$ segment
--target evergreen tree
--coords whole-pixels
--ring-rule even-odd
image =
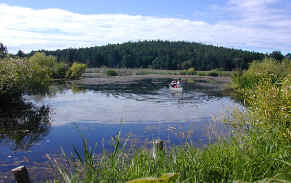
[[[0,41],[0,58],[3,58],[7,56],[8,52],[6,45],[5,47]]]

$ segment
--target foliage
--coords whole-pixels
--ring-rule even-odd
[[[72,161],[68,159],[70,166],[66,168],[60,164],[56,164],[60,177],[67,182],[124,182],[135,179],[140,181],[145,179],[137,179],[143,177],[158,177],[167,172],[176,172],[179,176],[177,182],[231,182],[238,180],[250,182],[277,177],[279,179],[286,180],[290,180],[290,175],[291,165],[287,164],[291,161],[291,149],[287,146],[283,146],[275,139],[269,136],[259,135],[252,133],[250,137],[242,140],[234,138],[231,143],[221,143],[211,145],[207,148],[199,150],[189,144],[185,144],[185,146],[173,148],[166,153],[159,153],[157,157],[153,159],[151,151],[144,149],[140,150],[136,150],[131,153],[125,152],[118,138],[116,139],[113,152],[108,154],[104,153],[100,158],[94,153],[94,149],[90,149],[84,140],[83,145],[83,152],[75,151],[76,160]],[[150,181],[162,181],[158,178],[151,178]]]
[[[208,76],[212,76],[215,77],[219,76],[219,73],[215,70],[213,70],[209,72],[208,75]]]
[[[43,91],[47,89],[50,79],[49,72],[44,68],[34,62],[30,60],[18,59],[8,58],[0,60],[0,95],[1,101],[7,101],[16,100],[20,98],[23,93],[28,92],[34,92]]]
[[[195,69],[192,67],[188,69],[187,70],[188,75],[194,75],[195,73]]]
[[[4,46],[0,41],[0,59],[6,57],[8,53],[7,48],[8,47]]]
[[[52,56],[46,56],[45,53],[41,52],[36,52],[34,55],[29,58],[29,61],[33,63],[38,65],[44,69],[48,71],[49,76],[51,76],[51,78],[54,74],[54,67],[57,63],[56,57]]]
[[[256,119],[256,121],[252,120],[248,122],[253,126],[265,129],[269,133],[276,132],[276,136],[282,140],[286,142],[291,143],[291,114],[290,116],[291,108],[291,73],[285,77],[274,83],[273,76],[265,76],[260,80],[255,89],[249,89],[244,92],[244,97],[245,101],[249,106],[250,112],[251,110],[252,119]]]
[[[77,62],[74,62],[66,74],[66,77],[70,79],[77,79],[81,77],[82,73],[84,73],[87,67],[87,65],[85,64],[81,64]]]
[[[107,76],[118,76],[118,73],[114,70],[107,70],[106,73]]]
[[[162,174],[159,178],[149,177],[145,178],[141,178],[129,181],[126,183],[166,183],[175,182],[178,177],[178,174],[172,173],[164,173],[166,174]]]
[[[285,59],[281,62],[278,61],[271,58],[266,58],[262,61],[255,61],[251,63],[249,69],[245,72],[239,71],[235,74],[233,75],[232,79],[233,83],[233,87],[239,90],[250,89],[256,87],[256,86],[262,79],[266,78],[266,77],[271,79],[273,84],[281,80],[289,73],[291,73],[291,61],[287,59]]]
[[[45,53],[41,52],[36,52],[34,55],[29,58],[29,61],[34,63],[46,70],[51,78],[58,79],[62,79],[66,78],[73,79],[78,79],[85,71],[87,67],[86,64],[82,64],[75,62],[73,63],[71,67],[69,67],[66,63],[62,62],[58,62],[55,56],[46,56]]]
[[[192,67],[188,69],[180,72],[179,74],[184,75],[195,75],[196,73],[194,68]]]
[[[69,66],[63,62],[59,62],[59,63],[54,64],[53,69],[53,78],[61,79],[66,77],[66,73],[68,72],[69,68]]]
[[[182,69],[187,69],[193,67],[197,70],[209,70],[217,68],[222,68],[225,70],[230,71],[237,68],[243,69],[247,69],[249,63],[255,60],[263,59],[266,55],[259,53],[232,49],[201,44],[199,43],[194,43],[179,41],[174,42],[168,41],[142,41],[138,42],[131,42],[120,44],[112,44],[105,46],[100,46],[96,47],[75,49],[71,48],[62,50],[50,51],[42,51],[49,55],[56,56],[58,61],[62,61],[65,60],[71,63],[77,60],[88,65],[88,67],[100,67],[105,66],[113,68],[118,68],[122,67],[131,68],[149,68],[150,66],[154,69],[167,69],[171,70]],[[34,54],[33,51],[30,55]]]
[[[18,57],[23,58],[25,55],[25,53],[21,50],[19,50],[16,55]]]
[[[283,55],[280,51],[273,51],[270,55],[270,57],[278,61],[279,61],[283,60],[284,56]]]

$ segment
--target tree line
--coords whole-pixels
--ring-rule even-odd
[[[266,55],[262,53],[215,46],[192,42],[176,41],[175,42],[169,41],[141,41],[137,42],[130,42],[119,44],[111,44],[104,46],[98,46],[86,48],[71,48],[52,51],[40,50],[48,55],[52,55],[57,57],[58,61],[73,62],[77,60],[88,65],[88,67],[100,67],[105,66],[115,68],[125,67],[128,68],[142,68],[165,69],[175,70],[178,69],[187,69],[193,67],[197,70],[210,70],[219,68],[223,70],[247,69],[250,62],[263,59]],[[30,55],[35,54],[32,51]],[[278,55],[282,55],[280,51]]]
[[[105,46],[99,46],[84,48],[76,48],[60,49],[52,51],[45,50],[33,51],[27,54],[19,50],[15,56],[22,58],[31,56],[38,52],[42,52],[48,55],[56,56],[57,61],[67,63],[70,65],[77,60],[82,63],[87,64],[88,67],[101,67],[103,66],[115,68],[142,68],[165,69],[175,70],[178,69],[186,69],[194,67],[197,70],[206,70],[219,69],[224,70],[247,69],[250,63],[255,60],[261,60],[266,57],[270,57],[279,60],[283,60],[284,57],[291,58],[291,54],[289,53],[285,56],[279,51],[274,51],[269,54],[265,54],[257,52],[215,46],[192,42],[178,41],[161,41],[150,41],[128,42],[120,44],[109,44]],[[0,58],[7,53],[7,48],[0,42]]]

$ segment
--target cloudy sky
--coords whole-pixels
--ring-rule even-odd
[[[125,42],[143,40],[184,40],[234,48],[264,52],[269,52],[276,50],[286,53],[291,52],[291,0],[285,0],[169,0],[77,0],[51,0],[47,1],[35,0],[0,0],[0,41],[8,47],[9,52],[14,53],[20,50],[27,52],[32,50],[47,49],[52,50],[72,47],[74,48]]]

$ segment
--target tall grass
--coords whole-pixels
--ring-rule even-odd
[[[89,150],[85,143],[82,157],[80,152],[75,152],[78,156],[78,160],[74,162],[73,166],[65,173],[64,168],[58,165],[58,171],[61,176],[60,182],[125,182],[134,179],[144,177],[158,177],[167,172],[174,172],[180,174],[176,182],[232,182],[236,180],[251,182],[266,179],[271,179],[290,180],[291,176],[290,172],[291,168],[290,163],[291,149],[286,146],[282,146],[270,137],[264,138],[255,134],[251,134],[251,136],[243,142],[235,139],[230,143],[224,143],[212,145],[205,149],[197,149],[188,144],[182,147],[177,147],[173,148],[166,153],[159,153],[155,160],[153,159],[150,150],[144,149],[137,150],[133,154],[120,151],[118,143],[115,144],[115,151],[109,154],[105,154],[98,158],[94,154],[94,152]]]
[[[271,58],[265,58],[264,60],[260,61],[253,61],[246,72],[239,71],[235,73],[232,77],[232,80],[233,88],[241,90],[244,89],[251,89],[255,87],[259,82],[261,80],[264,78],[270,78],[274,84],[278,81],[278,82],[291,73],[291,60],[286,59],[281,62],[278,61]]]

